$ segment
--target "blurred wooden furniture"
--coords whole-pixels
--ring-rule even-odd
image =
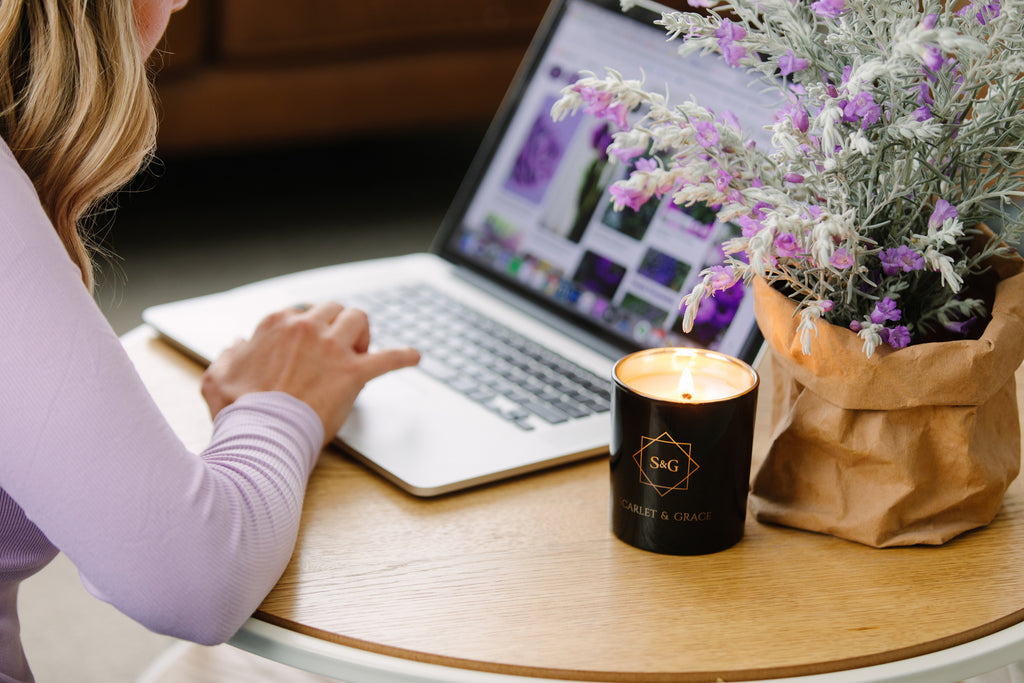
[[[708,556],[674,557],[641,551],[616,539],[608,529],[608,468],[603,458],[437,499],[414,499],[349,459],[327,449],[311,478],[297,550],[279,583],[232,643],[270,658],[349,681],[415,680],[480,681],[512,675],[584,680],[685,681],[745,680],[821,674],[824,681],[958,681],[1024,657],[1024,482],[1014,482],[994,523],[936,548],[873,549],[831,537],[759,524],[748,518],[744,540],[727,551]],[[200,368],[142,327],[123,339],[142,376],[179,434],[192,448],[201,449],[209,439],[210,421],[198,392]]]
[[[426,128],[437,125],[485,125],[494,113],[547,6],[547,0],[424,0],[419,2],[323,0],[191,0],[183,10],[172,16],[161,54],[156,55],[157,87],[162,109],[161,153],[190,153],[258,145],[285,144],[406,127]]]
[[[483,131],[493,116],[549,4],[548,0],[421,0],[417,2],[328,0],[191,0],[184,9],[172,16],[162,48],[153,59],[162,120],[159,141],[160,154],[192,154],[273,145],[288,145],[407,129],[428,132],[439,127],[469,126]],[[675,9],[689,9],[686,0],[662,0]]]

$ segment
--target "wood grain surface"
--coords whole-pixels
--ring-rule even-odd
[[[744,539],[728,551],[706,556],[678,557],[648,553],[617,540],[608,529],[609,489],[607,460],[600,458],[436,499],[418,499],[403,492],[334,449],[326,449],[312,475],[297,549],[281,580],[256,613],[258,618],[302,633],[375,652],[471,669],[571,679],[669,681],[742,680],[826,672],[887,662],[963,643],[1024,620],[1024,490],[1018,478],[993,524],[940,546],[877,550],[824,535],[759,524],[748,514]],[[202,448],[210,434],[209,418],[197,388],[200,368],[142,328],[124,338],[127,349],[174,427],[193,448]]]

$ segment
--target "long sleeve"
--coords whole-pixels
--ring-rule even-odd
[[[152,630],[206,644],[222,642],[232,635],[274,585],[290,558],[296,539],[306,481],[323,436],[319,420],[309,407],[283,393],[244,396],[218,416],[212,441],[199,458],[185,453],[186,467],[173,468],[151,465],[143,476],[133,472],[113,483],[112,489],[134,488],[148,500],[111,491],[110,495],[137,500],[137,519],[106,522],[115,533],[103,533],[104,544],[82,543],[83,530],[71,529],[77,538],[59,541],[48,527],[40,524],[56,545],[76,563],[87,589]],[[162,449],[140,446],[137,453],[148,455]],[[114,498],[112,514],[117,518],[120,503]],[[136,508],[129,505],[126,516],[135,516]],[[65,522],[58,522],[63,539]]]
[[[280,576],[293,550],[306,482],[323,439],[323,429],[314,412],[303,402],[278,392],[247,396],[219,414],[210,446],[199,456],[189,451],[174,434],[146,390],[116,336],[87,292],[38,202],[31,185],[0,140],[0,439],[0,506],[15,504],[24,514],[23,522],[0,529],[0,583],[18,581],[19,552],[38,546],[40,533],[76,565],[88,589],[154,631],[204,643],[222,642],[238,628]]]

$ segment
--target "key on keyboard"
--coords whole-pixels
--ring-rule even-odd
[[[419,349],[422,356],[419,369],[526,430],[534,429],[538,418],[551,425],[610,410],[609,382],[427,285],[407,286],[349,297],[348,302],[365,310],[370,317],[372,338],[378,346],[408,345]]]

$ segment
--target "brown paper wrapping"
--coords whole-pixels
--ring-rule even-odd
[[[760,279],[754,281],[755,314],[770,351],[765,360],[773,364],[771,440],[752,484],[751,507],[757,520],[834,535],[876,547],[943,543],[965,531],[989,524],[1000,508],[1004,493],[1020,468],[1020,427],[1014,373],[1024,358],[1024,260],[1005,258],[991,261],[999,279],[991,319],[980,339],[918,344],[897,351],[881,346],[869,360],[862,351],[862,340],[850,330],[820,322],[810,356],[802,352],[794,303]]]

